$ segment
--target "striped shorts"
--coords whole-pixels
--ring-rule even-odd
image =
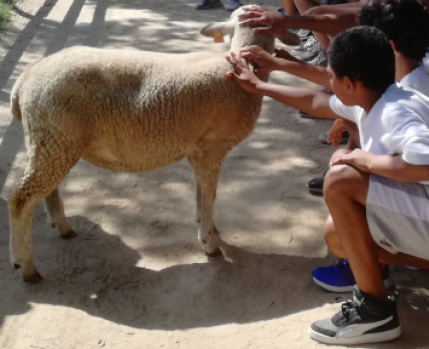
[[[405,183],[371,174],[367,199],[366,213],[369,229],[374,240],[379,246],[393,254],[400,252],[424,259],[429,260],[429,186],[418,183]]]

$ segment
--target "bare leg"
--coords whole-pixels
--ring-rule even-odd
[[[52,227],[56,227],[62,238],[72,238],[76,236],[76,234],[73,230],[70,224],[67,220],[64,213],[64,207],[62,201],[60,197],[58,188],[55,188],[45,199],[45,203],[46,207],[49,217],[49,223]]]
[[[296,8],[294,0],[282,0],[283,7],[285,14],[286,15],[291,16],[295,15],[295,10]]]
[[[387,295],[383,282],[379,266],[378,249],[370,233],[366,219],[365,208],[369,177],[368,174],[359,171],[349,166],[342,165],[331,167],[325,178],[324,191],[325,200],[331,213],[342,248],[350,263],[357,284],[362,292],[379,299],[384,299]]]
[[[377,247],[378,259],[380,263],[393,264],[397,265],[412,266],[417,267],[423,269],[429,269],[429,260],[425,260],[420,258],[405,254],[404,253],[392,254],[378,246]],[[331,216],[328,216],[324,228],[325,240],[329,249],[331,253],[340,258],[347,258],[344,250],[341,244],[340,239],[337,233]]]

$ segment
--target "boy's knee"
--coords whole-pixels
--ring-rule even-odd
[[[351,150],[346,148],[342,148],[337,150],[332,154],[332,155],[330,159],[330,162],[336,161],[335,160],[343,155],[348,154],[352,151]]]
[[[324,195],[327,199],[330,195],[347,194],[350,190],[350,185],[352,180],[353,182],[355,175],[355,169],[347,165],[337,165],[331,167],[327,173],[325,177],[324,186]]]

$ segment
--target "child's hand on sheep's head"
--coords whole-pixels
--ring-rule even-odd
[[[248,60],[255,64],[255,73],[260,74],[265,74],[269,73],[277,68],[277,59],[257,45],[248,46],[243,48],[239,51],[239,56]]]
[[[254,28],[253,33],[270,34],[276,36],[281,36],[286,29],[285,26],[285,16],[283,16],[278,13],[251,6],[246,6],[241,9],[245,12],[241,14],[238,17],[240,21],[239,26],[256,26],[261,28]]]
[[[246,91],[250,93],[258,94],[258,86],[264,83],[255,75],[253,66],[247,62],[245,58],[240,58],[232,52],[226,56],[227,61],[231,63],[234,69],[234,71],[227,72],[226,76],[232,79],[236,82]]]

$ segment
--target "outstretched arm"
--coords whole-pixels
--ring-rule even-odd
[[[357,14],[360,8],[359,6],[349,6],[347,13],[335,14],[328,14],[312,16],[283,16],[277,13],[257,8],[248,7],[243,9],[249,10],[238,17],[244,21],[240,23],[240,26],[250,25],[263,27],[253,29],[254,33],[264,33],[279,36],[286,30],[292,28],[301,28],[330,35],[336,35],[344,30],[357,25]]]
[[[232,79],[238,83],[244,90],[251,93],[269,96],[279,102],[289,106],[303,111],[315,117],[320,118],[336,119],[341,117],[332,111],[329,105],[330,95],[324,92],[308,88],[299,88],[273,84],[262,81],[255,75],[253,67],[249,65],[245,59],[237,57],[233,52],[231,56],[227,56],[227,60],[233,65],[235,72],[231,71],[227,73],[227,77]]]
[[[297,59],[284,50],[276,50],[278,56],[274,57],[258,46],[254,45],[245,47],[239,51],[239,56],[257,64],[256,73],[268,73],[274,70],[278,70],[286,72],[326,87],[330,87],[329,77],[325,67],[320,67],[306,63]]]

